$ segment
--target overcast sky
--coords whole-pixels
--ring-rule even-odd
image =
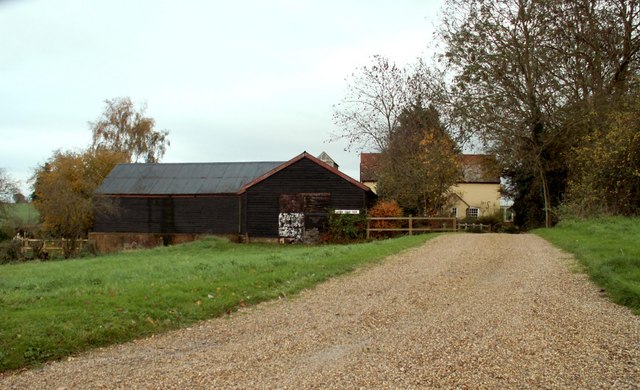
[[[104,99],[129,96],[136,103],[148,103],[147,114],[156,120],[156,128],[169,130],[170,147],[162,162],[273,161],[285,161],[306,150],[316,156],[325,150],[349,176],[359,179],[359,155],[355,152],[345,152],[346,142],[326,142],[335,128],[332,119],[332,105],[339,102],[345,91],[346,79],[357,67],[369,64],[371,55],[382,54],[402,65],[413,62],[417,57],[428,57],[443,0],[334,1],[328,0],[235,1],[8,0],[0,0],[0,168],[5,168],[13,177],[24,181],[57,149],[78,149],[86,147],[91,140],[88,122],[97,120],[104,109]]]

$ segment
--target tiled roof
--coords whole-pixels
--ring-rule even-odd
[[[362,153],[360,156],[360,182],[366,182],[377,181],[377,174],[379,163],[379,153]]]

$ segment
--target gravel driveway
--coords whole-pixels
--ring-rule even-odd
[[[191,328],[100,350],[15,375],[0,377],[0,388],[56,389],[89,388],[289,388],[553,388],[640,388],[640,317],[606,300],[598,289],[582,274],[570,272],[576,262],[535,235],[459,234],[438,237],[423,246],[392,257],[383,263],[327,282],[296,297],[262,304],[227,317],[203,322]]]

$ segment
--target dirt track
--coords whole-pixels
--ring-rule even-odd
[[[581,274],[572,272],[573,260],[534,235],[459,235],[442,236],[421,247],[390,258],[384,264],[332,280],[296,298],[263,304],[228,317],[204,322],[192,328],[96,351],[68,360],[0,379],[0,388],[182,388],[462,388],[638,388],[640,384],[640,317],[606,300],[598,289]]]

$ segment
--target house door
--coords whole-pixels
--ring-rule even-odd
[[[279,231],[279,237],[289,242],[313,242],[319,240],[320,233],[324,231],[327,225],[328,211],[330,204],[330,193],[302,193],[300,194],[280,194]]]

